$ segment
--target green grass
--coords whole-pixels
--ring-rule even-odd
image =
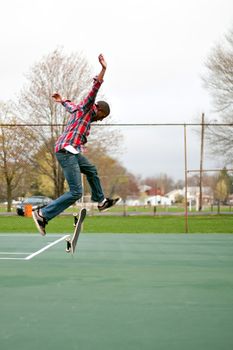
[[[84,232],[91,233],[175,233],[185,233],[185,226],[184,217],[176,216],[124,216],[88,216],[85,221],[84,226]],[[189,232],[192,233],[233,233],[233,215],[212,215],[210,216],[190,216],[188,220]],[[37,232],[32,219],[18,216],[9,216],[11,217],[0,216],[0,233],[32,233]],[[46,231],[49,233],[72,233],[73,229],[73,220],[72,216],[61,216],[50,221]]]

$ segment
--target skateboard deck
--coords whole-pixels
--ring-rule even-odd
[[[76,247],[79,235],[81,231],[82,225],[83,222],[86,216],[86,208],[82,208],[79,213],[80,214],[73,214],[74,218],[74,232],[72,238],[71,237],[67,238],[66,242],[67,244],[66,252],[74,254]]]

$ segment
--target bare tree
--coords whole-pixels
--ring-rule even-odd
[[[159,176],[151,177],[147,178],[141,182],[151,187],[150,193],[153,195],[157,195],[158,194],[163,195],[167,193],[173,189],[174,187],[174,180],[166,174],[160,174]]]
[[[212,51],[207,59],[206,66],[207,71],[203,78],[205,86],[209,91],[212,97],[215,111],[218,113],[218,121],[225,123],[233,123],[233,28],[225,37],[222,43],[217,45]],[[233,154],[233,127],[229,127],[223,126],[219,127],[209,126],[206,131],[206,140],[210,145],[212,154],[223,156],[227,164],[232,164]]]
[[[91,69],[87,61],[83,55],[77,53],[68,55],[63,54],[62,50],[57,49],[48,55],[42,58],[41,61],[35,64],[27,76],[28,83],[26,87],[22,90],[19,102],[19,110],[21,117],[26,123],[35,124],[48,124],[48,126],[31,126],[33,132],[34,138],[32,146],[35,152],[31,155],[30,160],[39,174],[44,174],[50,178],[54,184],[54,197],[61,195],[64,191],[64,176],[56,160],[54,152],[54,145],[59,135],[63,132],[67,117],[67,113],[63,107],[53,102],[51,97],[54,92],[58,92],[64,97],[73,101],[78,102],[86,95],[89,90],[92,79]],[[106,144],[106,138],[108,141],[108,148],[112,145],[117,145],[117,134],[103,128],[96,130],[96,135],[93,141],[97,138],[102,145]]]
[[[22,195],[22,193],[26,190],[23,184],[28,182],[30,174],[28,166],[28,156],[30,156],[31,151],[29,143],[29,138],[30,132],[25,127],[23,131],[21,127],[7,126],[3,126],[3,124],[16,124],[17,121],[13,112],[13,103],[11,102],[5,103],[1,102],[0,106],[0,172],[2,181],[1,186],[1,191],[7,201],[7,210],[11,212],[12,199],[16,196]],[[28,153],[24,151],[28,148]]]

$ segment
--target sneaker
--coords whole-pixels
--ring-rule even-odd
[[[120,202],[121,198],[109,199],[111,198],[106,198],[105,202],[101,205],[98,205],[98,206],[99,211],[105,211],[114,205]]]
[[[46,219],[39,214],[39,209],[37,209],[32,212],[32,216],[37,228],[41,234],[42,236],[46,235],[45,227],[47,224],[47,223]]]

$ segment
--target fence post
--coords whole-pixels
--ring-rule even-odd
[[[155,216],[157,211],[157,208],[154,204],[153,211],[154,216]]]
[[[185,210],[185,233],[188,233],[188,212],[187,203],[188,205],[187,196],[187,185],[188,187],[187,180],[187,141],[186,128],[186,124],[184,124],[184,154],[185,172],[185,196],[184,200]]]

